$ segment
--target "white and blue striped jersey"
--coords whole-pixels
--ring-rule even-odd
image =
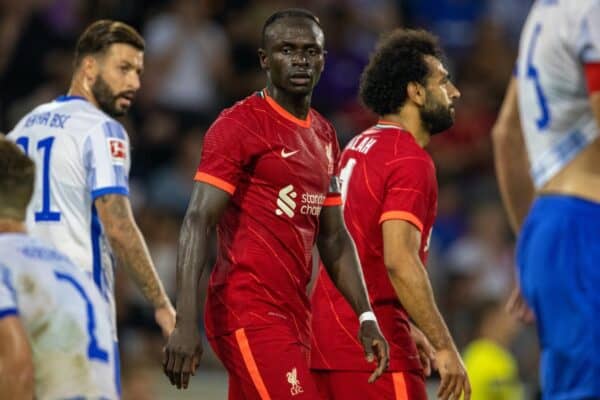
[[[24,327],[32,350],[34,370],[35,399],[119,399],[118,352],[112,336],[112,322],[105,301],[93,281],[64,255],[44,243],[25,234],[1,233],[0,238],[0,318],[17,315]]]
[[[107,299],[113,304],[114,261],[94,205],[94,199],[106,194],[128,194],[128,175],[130,166],[129,143],[128,137],[122,125],[83,98],[72,96],[63,96],[53,101],[39,106],[25,116],[7,136],[20,145],[36,164],[36,181],[34,194],[27,213],[27,228],[31,234],[51,244],[64,253],[78,266],[91,275]]]
[[[599,129],[590,106],[583,66],[588,63],[600,63],[600,0],[537,0],[531,10],[521,34],[517,72],[520,116],[531,167],[531,172],[535,186],[539,189],[597,137]]]

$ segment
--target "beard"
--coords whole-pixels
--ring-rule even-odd
[[[106,82],[99,73],[91,89],[100,109],[112,117],[119,117],[125,115],[129,107],[119,107],[117,103],[118,98],[131,92],[114,93],[111,89],[107,82]]]
[[[432,135],[434,135],[442,132],[450,128],[454,122],[454,114],[451,106],[444,106],[431,100],[431,96],[430,95],[424,105],[420,110],[420,117],[424,127]]]

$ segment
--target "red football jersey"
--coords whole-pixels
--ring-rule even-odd
[[[344,202],[344,216],[347,227],[356,244],[372,305],[383,333],[390,345],[390,371],[421,370],[418,354],[409,333],[408,316],[399,301],[388,276],[383,260],[383,242],[381,222],[391,219],[407,220],[422,232],[420,254],[422,262],[426,262],[430,235],[437,208],[437,183],[433,161],[408,132],[389,122],[381,122],[354,138],[343,151],[340,162],[340,177]],[[315,369],[344,370],[372,370],[373,366],[365,362],[363,349],[357,339],[359,326],[357,318],[350,306],[333,285],[325,271],[322,267],[312,298],[313,310],[313,335],[311,357],[311,367]]]
[[[341,194],[328,191],[337,177],[336,165],[340,153],[334,127],[312,108],[305,120],[298,119],[279,106],[264,90],[223,111],[207,132],[204,141],[201,161],[194,179],[217,187],[231,194],[230,201],[218,224],[218,251],[216,264],[211,275],[205,315],[207,335],[218,336],[230,333],[237,329],[284,323],[297,333],[302,343],[310,346],[310,302],[305,290],[311,275],[311,251],[316,239],[321,206],[341,205]]]

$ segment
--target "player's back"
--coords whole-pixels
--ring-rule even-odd
[[[120,124],[81,97],[71,97],[63,96],[51,102],[38,106],[21,120],[8,137],[20,145],[36,164],[36,183],[33,197],[28,209],[27,220],[28,231],[35,237],[41,238],[69,256],[77,266],[82,268],[93,277],[98,286],[108,293],[112,283],[112,266],[107,244],[93,202],[95,198],[107,193],[127,193],[128,151],[128,138]]]
[[[437,203],[437,184],[434,165],[430,157],[416,142],[410,133],[390,123],[381,121],[378,125],[358,135],[347,145],[340,158],[340,178],[344,203],[344,221],[355,243],[372,305],[380,326],[390,345],[390,371],[420,370],[416,349],[410,335],[407,313],[403,308],[390,281],[383,258],[383,237],[381,225],[387,219],[402,219],[416,226],[421,232],[420,256],[424,264],[427,257],[429,236],[436,215]],[[359,329],[358,321],[352,309],[332,283],[322,267],[312,296],[313,314],[313,344],[311,366],[315,369],[352,370],[368,370],[372,368],[364,359],[363,353],[354,333]]]
[[[597,140],[599,129],[590,104],[584,68],[586,64],[600,62],[600,0],[538,0],[533,6],[522,32],[517,70],[520,115],[531,166],[531,172],[535,185],[538,190],[578,195],[600,201],[600,193],[595,189],[600,183],[600,145]]]
[[[34,370],[35,396],[39,399],[59,399],[74,398],[97,399],[115,399],[119,397],[117,386],[116,354],[113,345],[110,319],[106,303],[91,279],[62,254],[45,244],[24,234],[0,234],[0,314],[13,313],[18,315],[27,333],[32,350]]]

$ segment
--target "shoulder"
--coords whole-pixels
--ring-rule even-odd
[[[265,108],[260,99],[255,93],[237,102],[232,106],[225,109],[220,113],[211,126],[208,133],[213,133],[224,130],[231,132],[240,132],[247,131],[247,133],[255,133],[259,128],[262,117],[265,113]]]

